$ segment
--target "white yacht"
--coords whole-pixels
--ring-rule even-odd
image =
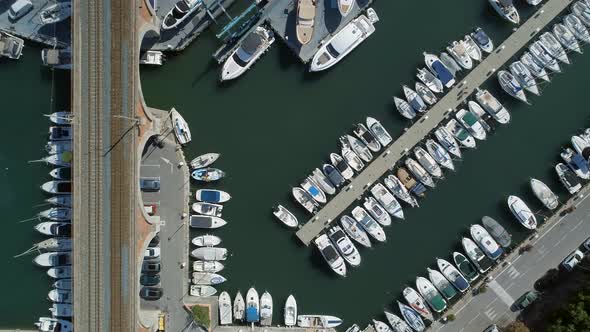
[[[340,219],[340,223],[342,227],[348,236],[363,246],[369,248],[371,247],[371,243],[368,235],[364,229],[352,218],[344,214]]]
[[[369,214],[366,210],[361,207],[356,206],[351,213],[355,220],[362,226],[364,230],[376,240],[380,242],[386,242],[386,236],[382,228]]]
[[[478,88],[476,94],[476,100],[483,108],[487,112],[500,124],[506,124],[510,122],[511,116],[507,109],[487,90]]]
[[[313,180],[312,178],[308,176],[307,178],[302,181],[301,186],[313,199],[319,203],[324,204],[328,201],[325,194]]]
[[[414,207],[418,206],[418,203],[415,197],[412,196],[408,190],[400,180],[394,175],[389,175],[388,177],[384,178],[384,182],[387,188],[399,199],[405,202],[411,206]]]
[[[364,163],[360,157],[347,145],[349,144],[343,144],[341,148],[341,152],[342,156],[348,165],[353,169],[358,172],[359,172],[365,167]]]
[[[392,221],[389,214],[381,204],[377,202],[377,200],[373,197],[366,197],[363,206],[380,225],[385,226],[390,226]]]
[[[541,201],[546,208],[550,210],[554,210],[558,206],[559,202],[558,197],[546,184],[539,180],[533,178],[530,181],[531,188],[536,197]]]
[[[442,93],[444,88],[442,82],[426,68],[419,68],[417,71],[416,77],[423,83],[432,91],[436,93]]]
[[[429,187],[433,188],[436,186],[433,179],[429,174],[417,161],[409,157],[405,160],[405,164],[408,169],[420,182]]]
[[[564,164],[559,162],[555,167],[555,169],[560,181],[570,194],[574,194],[581,190],[582,186],[581,182],[573,171]]]
[[[526,103],[528,103],[526,95],[523,88],[513,75],[509,71],[500,70],[498,73],[498,80],[501,86],[506,93],[513,97]]]
[[[284,224],[289,227],[293,228],[297,228],[298,224],[299,224],[297,218],[287,209],[283,206],[279,204],[276,209],[276,210],[273,211],[273,215]]]
[[[64,1],[62,2],[58,2],[43,9],[39,14],[40,18],[42,24],[51,24],[60,22],[70,17],[72,12],[72,3],[68,1]]]
[[[358,123],[353,131],[357,138],[361,140],[372,152],[378,152],[381,148],[381,144],[369,129],[362,123]]]
[[[426,169],[429,174],[437,178],[442,178],[442,171],[438,164],[432,156],[425,150],[421,147],[417,146],[419,147],[414,148],[414,154],[416,159],[424,169]]]
[[[309,43],[313,37],[315,21],[316,13],[317,9],[315,0],[297,0],[297,6],[296,29],[295,27],[296,36],[300,44],[304,45]]]
[[[493,260],[497,260],[502,255],[503,251],[496,241],[490,235],[485,228],[477,224],[475,224],[470,226],[470,232],[471,236],[475,242],[479,245],[482,250],[489,258]]]
[[[176,3],[176,5],[167,13],[162,21],[161,30],[169,30],[175,28],[179,25],[195,12],[200,9],[204,7],[202,0],[181,0]]]
[[[575,135],[571,137],[571,142],[573,147],[576,152],[584,156],[585,155],[589,154],[587,150],[590,149],[590,141],[588,141],[584,138],[581,136]]]
[[[460,109],[455,115],[457,119],[469,132],[474,137],[479,140],[486,140],[487,135],[485,130],[479,121],[476,115],[471,112],[464,109]]]
[[[512,195],[507,198],[507,203],[512,213],[515,217],[522,225],[528,229],[532,230],[536,229],[537,225],[537,221],[535,216],[530,209],[524,202],[523,200],[516,196]]]
[[[528,51],[524,52],[520,59],[520,60],[531,72],[534,76],[543,80],[547,82],[550,82],[550,78],[547,72],[544,67],[537,62]]]
[[[340,226],[336,225],[327,230],[328,236],[342,256],[351,266],[356,267],[361,264],[361,257],[357,249]]]
[[[387,212],[393,216],[399,219],[404,219],[404,215],[403,210],[400,204],[392,193],[381,183],[376,183],[370,190],[372,195]]]
[[[324,43],[311,60],[310,71],[315,72],[325,70],[333,66],[341,60],[366,39],[375,31],[374,25],[378,20],[377,15],[370,15],[375,12],[370,7],[367,11],[369,17],[362,15],[353,20]]]
[[[574,34],[568,27],[561,23],[554,24],[553,30],[552,30],[555,36],[561,44],[569,50],[579,53],[583,53],[579,43]]]
[[[320,234],[314,241],[319,250],[321,254],[329,265],[331,269],[339,275],[345,278],[347,271],[346,266],[344,260],[334,247],[326,234]]]
[[[173,130],[175,135],[180,145],[185,145],[191,141],[191,133],[187,123],[184,119],[180,114],[180,113],[173,108],[170,112],[171,122],[172,120]]]
[[[470,69],[474,66],[471,58],[467,53],[466,44],[462,41],[456,42],[458,41],[453,41],[450,45],[446,47],[447,50],[460,66],[466,69]]]
[[[38,321],[34,324],[38,328],[39,332],[69,332],[73,331],[73,323],[69,321],[55,318],[44,317],[40,317]]]
[[[460,158],[462,156],[459,145],[457,141],[453,135],[445,126],[441,126],[435,130],[434,134],[438,141],[447,151],[455,156],[455,157]]]
[[[407,101],[414,110],[418,112],[422,113],[426,111],[427,107],[425,103],[419,95],[413,90],[407,86],[403,84],[402,88]]]
[[[545,49],[540,41],[537,40],[530,45],[529,49],[534,59],[538,60],[538,63],[554,72],[561,72],[561,69],[556,59],[551,56]]]
[[[244,39],[237,49],[231,53],[231,54],[223,64],[221,72],[221,81],[225,81],[235,79],[247,71],[269,48],[275,41],[274,35],[272,31],[262,26],[258,26],[248,35]]]
[[[304,190],[298,187],[293,187],[292,190],[292,194],[296,201],[302,205],[309,213],[314,214],[316,214],[315,213],[319,207],[318,203],[314,200],[310,194],[309,194]]]
[[[439,144],[432,139],[428,139],[425,144],[427,150],[430,156],[441,166],[454,171],[454,165],[451,157],[447,151]]]
[[[471,136],[470,132],[466,129],[455,119],[451,119],[444,126],[447,131],[452,134],[457,141],[464,147],[469,148],[476,148],[476,142],[473,136]]]
[[[376,138],[383,147],[385,147],[391,143],[393,139],[389,133],[377,119],[370,117],[366,117],[366,124],[368,128],[371,132]]]
[[[225,290],[218,296],[219,318],[219,323],[222,325],[227,325],[231,324],[233,320],[232,313],[232,308],[230,295]]]
[[[190,167],[193,169],[204,168],[209,166],[213,164],[221,155],[218,153],[205,153],[193,159],[190,163]]]
[[[24,48],[24,43],[23,39],[19,38],[0,30],[0,57],[5,57],[16,60],[20,58],[22,54],[23,46]]]
[[[477,61],[481,61],[483,57],[483,55],[480,48],[476,42],[474,41],[470,35],[465,35],[463,41],[463,42],[466,46],[466,49],[467,53],[472,60]]]
[[[414,109],[404,100],[400,98],[394,96],[394,103],[397,109],[401,115],[410,120],[416,117],[416,113]]]
[[[347,134],[347,135],[340,138],[340,143],[341,141],[342,146],[347,146],[353,150],[363,161],[368,163],[373,159],[373,155],[368,147],[360,140],[352,136]]]
[[[325,176],[323,172],[318,168],[317,168],[312,171],[311,179],[319,186],[319,187],[324,193],[330,195],[334,195],[336,192],[336,188],[329,178]]]
[[[547,31],[539,37],[539,41],[541,45],[551,56],[560,61],[566,64],[570,64],[569,59],[565,50],[561,44],[551,32]]]
[[[141,52],[140,57],[139,64],[144,65],[159,65],[159,66],[163,65],[165,58],[165,54],[161,51],[147,50],[149,51]]]
[[[420,82],[416,82],[415,84],[415,88],[416,92],[424,102],[425,102],[429,105],[433,105],[439,100],[436,96],[427,86]]]
[[[516,24],[520,24],[520,17],[518,12],[514,5],[512,0],[488,0],[496,12],[502,17],[512,23]]]
[[[297,304],[295,299],[293,295],[289,295],[289,296],[286,301],[284,309],[284,322],[286,326],[291,327],[296,325],[297,321]]]
[[[297,318],[297,326],[305,328],[309,328],[313,330],[320,330],[325,329],[334,328],[342,324],[342,320],[338,317],[323,315],[299,315]]]
[[[533,75],[527,67],[520,61],[516,61],[511,63],[509,67],[511,72],[518,81],[523,88],[528,91],[536,95],[540,95],[540,90],[539,92],[538,86]]]
[[[564,19],[564,23],[572,32],[578,39],[586,43],[590,43],[590,33],[587,28],[578,17],[574,14],[567,14]]]

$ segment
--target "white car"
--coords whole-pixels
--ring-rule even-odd
[[[584,256],[584,255],[580,250],[576,250],[569,255],[563,260],[562,265],[567,271],[571,271],[577,264],[581,262]]]
[[[146,249],[144,256],[145,259],[154,259],[160,256],[160,248],[156,247],[152,247],[154,248],[150,248]]]

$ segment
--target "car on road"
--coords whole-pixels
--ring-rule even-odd
[[[567,271],[571,271],[577,264],[581,262],[584,257],[584,254],[579,250],[575,250],[563,260],[562,265]]]
[[[536,291],[529,291],[523,295],[515,301],[514,306],[516,309],[521,310],[525,309],[527,307],[532,303],[538,298],[540,293]]]
[[[163,293],[161,288],[153,287],[143,287],[140,291],[140,295],[143,299],[148,300],[156,300],[160,299]]]
[[[496,324],[494,324],[486,328],[483,332],[500,332]]]
[[[156,273],[160,272],[161,268],[161,266],[159,262],[156,262],[144,261],[142,265],[142,272],[147,273]]]
[[[140,187],[142,191],[149,192],[156,192],[160,190],[160,180],[155,178],[141,178],[140,181]]]
[[[159,274],[142,274],[140,278],[140,284],[143,286],[155,286],[159,284],[160,282],[160,278]]]
[[[160,248],[158,247],[154,247],[152,248],[147,248],[144,255],[144,259],[154,259],[159,257],[160,255]]]

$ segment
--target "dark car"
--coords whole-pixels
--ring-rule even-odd
[[[161,288],[153,287],[143,287],[140,291],[140,297],[141,297],[146,300],[157,300],[161,297],[163,293]]]
[[[149,178],[144,178],[140,179],[140,187],[142,191],[151,192],[156,192],[160,190],[160,183],[159,179]]]
[[[151,274],[153,275],[147,274],[142,274],[140,278],[140,284],[144,286],[155,286],[159,284],[160,282],[160,278],[159,274]]]
[[[144,261],[142,267],[142,272],[147,273],[156,273],[160,272],[161,268],[161,266],[159,262]]]
[[[536,300],[539,296],[539,292],[535,291],[529,291],[523,295],[515,301],[514,305],[516,309],[521,310],[525,309],[527,307]]]

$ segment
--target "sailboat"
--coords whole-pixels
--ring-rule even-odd
[[[362,228],[358,222],[349,216],[343,215],[340,219],[340,223],[342,227],[348,236],[357,242],[365,247],[370,248],[371,244],[369,237],[365,230]]]
[[[180,113],[173,108],[170,112],[171,122],[172,120],[173,130],[175,135],[180,145],[185,145],[191,141],[191,133],[187,123],[184,119],[180,114]]]

